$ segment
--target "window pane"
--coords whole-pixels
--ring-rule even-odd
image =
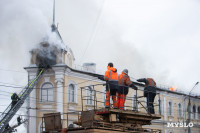
[[[69,95],[68,93],[69,98],[69,102],[75,102],[75,88],[73,84],[70,84],[69,87]]]
[[[53,86],[51,83],[44,83],[41,89],[41,101],[45,101],[46,102],[51,101],[51,103],[54,99],[53,98],[53,89],[54,91]]]
[[[53,101],[53,89],[48,89],[48,101]]]
[[[168,115],[170,115],[171,117],[172,113],[172,102],[169,102]]]
[[[87,93],[86,92],[87,96],[87,103],[88,105],[92,105],[93,103],[93,93],[92,95],[93,92],[91,87],[88,87],[86,91]]]
[[[163,114],[162,111],[163,110],[162,107],[163,109],[162,100],[160,100],[160,106],[159,103],[159,99],[158,101],[158,113],[162,115]]]
[[[134,95],[133,100],[133,110],[136,111],[137,110],[137,106],[136,95]]]
[[[178,107],[178,116],[181,117],[182,117],[182,106],[179,102]]]

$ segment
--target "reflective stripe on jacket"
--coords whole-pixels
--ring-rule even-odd
[[[147,78],[148,84],[147,82],[146,86],[152,86],[156,87],[156,82],[151,78]]]
[[[130,81],[130,77],[126,74],[123,72],[119,75],[118,80],[119,88],[118,93],[127,95],[128,93],[128,86],[133,82]]]
[[[116,68],[115,68],[108,66],[107,67],[108,70],[105,72],[104,79],[107,81],[118,81],[118,75],[116,71]]]

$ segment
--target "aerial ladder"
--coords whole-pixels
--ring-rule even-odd
[[[27,86],[17,95],[19,95],[19,99],[15,105],[13,107],[12,105],[12,101],[10,104],[0,116],[0,133],[3,133],[5,129],[5,128],[9,123],[9,122],[13,117],[16,113],[21,107],[26,99],[32,91],[34,88],[34,87],[42,77],[42,76],[44,73],[46,69],[47,68],[44,68],[40,69],[40,70],[37,75],[33,80],[29,82]]]

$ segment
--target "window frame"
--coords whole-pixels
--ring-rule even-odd
[[[164,100],[160,99],[160,105],[161,105],[160,109],[161,109],[159,113],[159,99],[158,97],[157,104],[158,104],[157,109],[158,114],[163,115],[163,101]]]
[[[76,85],[74,83],[70,83],[68,86],[68,103],[76,103]],[[73,100],[71,100],[71,95],[72,97],[71,93],[71,89],[70,86],[74,87],[73,88]]]
[[[86,89],[86,105],[90,105],[90,106],[93,106],[94,105],[94,97],[93,96],[94,95],[94,92],[91,86],[87,86],[85,89]],[[91,95],[90,98],[88,96]],[[89,92],[91,92],[90,94]],[[90,90],[92,90],[90,91]]]
[[[181,103],[178,103],[178,118],[184,117],[183,116],[183,108]],[[180,108],[179,106],[180,104]]]
[[[198,120],[200,120],[200,107],[199,105],[197,109],[198,115]]]
[[[168,101],[168,116],[173,116],[173,102],[172,101]],[[171,102],[171,107],[170,105]]]
[[[106,88],[103,88],[102,95],[102,103],[103,101],[102,106],[105,107],[106,94]]]
[[[54,87],[53,83],[49,82],[45,82],[41,85],[40,90],[40,102],[44,103],[47,102],[45,103],[50,103],[55,102],[55,101],[54,97],[55,99],[54,92]],[[50,90],[51,92],[52,90],[52,101],[50,101],[48,100],[50,95],[48,94]],[[43,90],[47,91],[47,95],[45,100],[43,97],[44,97],[43,92]],[[47,88],[43,88],[45,84],[46,85],[47,84],[49,84],[53,87]]]

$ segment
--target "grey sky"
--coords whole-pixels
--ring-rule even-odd
[[[59,29],[64,39],[65,43],[71,47],[75,56],[77,65],[83,62],[97,62],[97,69],[101,72],[106,69],[106,63],[113,60],[120,73],[123,68],[129,68],[132,77],[136,78],[145,77],[153,77],[159,84],[171,86],[171,85],[176,86],[180,89],[185,89],[189,90],[200,79],[198,67],[200,66],[198,52],[199,52],[200,32],[199,18],[200,12],[199,5],[199,1],[189,1],[183,0],[171,1],[173,0],[165,1],[155,0],[151,1],[145,0],[140,1],[134,0],[117,0],[81,1],[67,1],[61,0],[57,2],[56,10],[57,17],[56,19],[59,24]],[[87,47],[86,54],[83,53]],[[98,22],[96,21],[99,16]]]

